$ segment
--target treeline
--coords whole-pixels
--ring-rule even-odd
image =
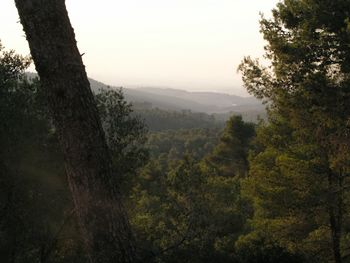
[[[239,67],[247,90],[268,104],[268,119],[257,124],[244,122],[240,116],[232,116],[221,130],[204,116],[183,113],[171,115],[152,109],[146,113],[158,120],[174,119],[167,131],[161,123],[150,132],[142,120],[124,99],[120,91],[102,90],[95,98],[113,161],[113,171],[123,175],[110,184],[120,185],[136,240],[138,254],[141,262],[277,262],[350,262],[349,200],[350,150],[349,130],[350,116],[350,26],[349,21],[350,3],[343,0],[322,1],[311,0],[307,1],[283,1],[278,4],[271,19],[261,18],[261,30],[267,42],[266,56],[272,63],[265,67],[247,56]],[[24,58],[1,48],[0,63],[0,118],[2,123],[0,133],[0,262],[88,262],[65,177],[64,162],[39,81],[28,82],[23,75],[30,62],[29,58]],[[195,128],[196,116],[199,123],[209,124]]]
[[[139,253],[147,262],[170,261],[176,262],[180,260],[191,261],[199,255],[198,260],[210,260],[219,255],[224,260],[231,258],[226,250],[233,249],[226,243],[218,251],[213,245],[220,236],[224,239],[232,234],[231,228],[241,231],[244,221],[241,217],[238,207],[226,207],[227,202],[240,203],[237,199],[239,185],[234,175],[226,176],[212,176],[210,171],[220,174],[224,172],[219,169],[219,162],[227,162],[225,155],[218,150],[223,142],[218,142],[219,129],[191,129],[172,130],[148,134],[146,127],[139,117],[132,114],[132,106],[125,101],[122,92],[113,90],[101,90],[95,97],[113,160],[113,168],[116,173],[124,176],[114,183],[121,184],[133,227],[138,241]],[[0,135],[1,149],[1,177],[0,258],[2,262],[86,262],[87,258],[76,221],[76,215],[68,189],[62,154],[58,143],[56,131],[51,122],[40,84],[38,80],[27,81],[24,71],[30,63],[29,59],[17,55],[12,51],[6,52],[1,47],[0,66],[1,96],[1,107],[0,116],[3,124]],[[231,134],[235,128],[247,127],[251,138],[255,126],[244,124],[240,117],[234,117],[222,136],[231,142],[231,136],[246,136],[244,129],[238,134]],[[219,151],[223,160],[208,155],[208,153]],[[247,152],[245,139],[244,150],[237,152],[237,156]],[[237,166],[243,165],[238,161]]]
[[[326,227],[328,218],[326,200],[327,184],[321,174],[311,174],[312,169],[319,170],[323,168],[317,146],[300,147],[292,137],[292,128],[270,111],[270,122],[258,124],[246,123],[238,116],[231,117],[223,129],[182,129],[149,133],[141,119],[133,114],[131,105],[126,102],[121,91],[101,90],[95,97],[113,160],[113,169],[124,176],[117,183],[121,184],[126,205],[142,259],[147,262],[306,262],[331,258],[332,238]],[[5,262],[87,262],[65,176],[63,161],[55,131],[48,116],[38,80],[28,82],[22,73],[27,65],[26,59],[9,52],[3,52],[1,58],[2,71],[1,80],[4,84],[2,90],[1,119],[9,125],[4,125],[1,134],[1,164],[2,168],[1,185],[1,259]],[[286,150],[288,145],[297,152]]]
[[[218,137],[222,129],[214,128],[211,129],[192,129],[170,130],[149,133],[147,143],[146,145],[152,157],[157,157],[163,155],[170,155],[172,159],[181,159],[185,154],[190,155],[197,160],[202,158],[212,151],[212,150],[218,141]]]
[[[224,127],[225,121],[208,114],[204,113],[199,113],[193,112],[189,110],[176,111],[164,110],[157,108],[153,108],[149,109],[135,109],[134,114],[139,116],[145,123],[150,130],[151,131],[177,130],[184,129],[192,129],[196,128],[203,129],[222,128]]]

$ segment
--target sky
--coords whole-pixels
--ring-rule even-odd
[[[85,54],[83,58],[89,77],[113,86],[138,87],[145,87],[150,86],[176,88],[192,91],[205,91],[222,92],[240,95],[247,95],[242,85],[241,77],[236,71],[237,67],[244,56],[262,57],[265,43],[259,31],[259,11],[269,17],[278,0],[98,0],[65,0],[71,21],[75,31],[80,52]],[[15,50],[19,53],[25,55],[30,53],[18,16],[13,0],[0,0],[0,6],[1,14],[0,19],[1,31],[0,38],[4,46]],[[34,66],[30,69],[34,72]]]

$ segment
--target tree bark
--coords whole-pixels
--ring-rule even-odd
[[[82,59],[76,44],[74,32],[69,19],[64,0],[15,0],[18,11],[30,48],[33,59],[42,84],[45,90],[49,106],[65,158],[68,179],[82,232],[88,250],[90,262],[134,262],[136,256],[133,237],[125,210],[122,204],[118,188],[111,183],[117,181],[112,179],[113,173],[110,153],[107,146],[105,137]]]

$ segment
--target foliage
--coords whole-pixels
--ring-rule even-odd
[[[4,262],[40,262],[51,260],[55,262],[62,262],[63,251],[65,259],[74,262],[80,262],[76,255],[80,248],[80,242],[74,224],[62,231],[61,227],[72,218],[68,216],[71,205],[65,184],[63,161],[51,123],[47,116],[42,99],[42,94],[38,81],[31,83],[27,81],[23,73],[29,64],[29,59],[17,55],[12,51],[2,51],[0,58],[0,77],[1,81],[0,92],[0,117],[2,125],[0,131],[0,163],[1,169],[0,186],[1,190],[0,199],[1,206],[0,229],[0,260]],[[70,235],[63,241],[58,243],[58,235],[63,236]],[[72,244],[72,239],[76,240]],[[84,262],[84,257],[80,257]]]
[[[209,115],[205,113],[201,113],[193,112],[189,110],[175,111],[166,110],[162,110],[158,108],[147,109],[143,108],[142,110],[138,109],[135,110],[135,114],[140,116],[144,120],[145,124],[149,127],[150,131],[156,132],[170,130],[193,129],[203,129],[222,128],[224,125],[224,121],[219,120],[212,115]]]
[[[135,177],[138,169],[144,165],[148,159],[148,151],[145,146],[147,130],[142,120],[133,115],[132,105],[126,102],[122,90],[101,89],[95,96],[98,109],[106,136],[108,145],[112,155],[113,166],[115,173],[119,175],[119,179],[125,184],[121,188],[131,188],[126,184],[130,184]]]
[[[144,256],[148,261],[153,260],[157,262],[211,262],[215,260],[221,262],[231,262],[236,259],[235,243],[246,228],[246,218],[251,215],[251,207],[245,199],[241,198],[241,177],[237,176],[221,174],[212,169],[208,162],[209,157],[202,154],[203,148],[195,146],[198,141],[196,137],[206,135],[208,131],[202,130],[189,130],[191,131],[173,132],[170,138],[163,138],[166,148],[158,155],[153,153],[154,157],[141,172],[136,182],[131,199],[136,206],[131,211],[132,223],[141,242],[140,246],[145,248]],[[249,142],[254,133],[254,125],[244,123],[240,117],[232,117],[228,122],[218,145],[207,152],[210,157],[216,156],[218,152],[217,148],[224,148],[226,154],[234,164],[242,161],[246,163]],[[173,153],[173,147],[183,154],[182,158]],[[242,174],[246,174],[248,167],[240,167]],[[243,145],[245,153],[243,156],[234,153],[243,151]],[[169,133],[162,132],[161,137],[169,136]],[[201,143],[206,137],[199,137]],[[221,164],[216,163],[218,170]],[[191,144],[193,136],[195,144]]]
[[[343,249],[344,225],[346,217],[347,192],[345,187],[349,171],[349,118],[350,86],[349,61],[350,51],[349,47],[348,12],[350,8],[350,1],[325,1],[306,0],[292,1],[286,0],[280,2],[273,11],[273,19],[261,19],[261,30],[268,44],[265,48],[267,57],[271,63],[268,67],[261,66],[259,62],[247,57],[240,66],[246,88],[257,97],[270,103],[269,124],[262,128],[257,140],[257,150],[251,157],[251,179],[247,183],[256,208],[253,226],[258,231],[264,231],[281,245],[291,251],[300,251],[311,256],[318,255],[321,262],[326,262],[332,258],[336,262],[342,262],[342,257],[347,253]]]
[[[161,158],[150,162],[141,173],[134,190],[132,201],[137,205],[131,213],[132,223],[136,230],[137,235],[140,239],[141,245],[145,249],[144,256],[148,261],[163,262],[211,262],[216,259],[222,262],[231,262],[234,254],[234,243],[242,229],[244,224],[244,219],[241,214],[243,204],[239,197],[239,181],[234,178],[211,176],[204,173],[201,168],[201,164],[187,156],[182,160],[172,164]]]
[[[156,157],[164,154],[168,156],[169,159],[174,160],[182,159],[185,155],[189,155],[194,158],[198,160],[202,159],[205,156],[213,149],[217,142],[218,138],[218,134],[220,130],[215,128],[209,129],[190,129],[172,130],[157,132],[153,132],[149,134],[148,139],[147,145],[150,151],[151,157]]]
[[[244,122],[240,116],[232,116],[225,125],[214,116],[190,111],[174,112],[150,108],[141,111],[126,102],[121,90],[104,89],[99,91],[95,96],[116,172],[121,175],[122,190],[143,262],[262,262],[347,262],[349,253],[349,200],[350,142],[349,138],[350,108],[350,25],[349,18],[350,2],[346,0],[286,0],[278,2],[271,19],[261,18],[261,30],[267,42],[266,56],[270,64],[265,66],[247,56],[238,68],[243,74],[244,85],[250,93],[266,102],[268,109],[268,118],[256,125]],[[31,60],[17,55],[12,51],[4,51],[0,44],[0,144],[0,262],[86,262],[67,189],[64,167],[55,132],[48,115],[39,80],[27,81],[23,74]]]
[[[36,79],[28,81],[24,73],[31,60],[18,55],[13,51],[2,51],[0,57],[0,119],[2,124],[0,131],[0,165],[1,169],[0,186],[0,262],[87,262],[76,223],[73,207],[66,180],[63,161],[55,131],[47,112],[46,103],[40,85],[40,81]],[[96,98],[114,160],[114,168],[118,173],[122,173],[128,178],[123,180],[126,195],[128,191],[127,183],[134,179],[136,171],[147,160],[147,151],[144,147],[146,130],[142,122],[138,119],[131,116],[131,106],[125,103],[122,93],[118,91],[102,91]]]
[[[245,237],[237,242],[237,246],[236,257],[238,262],[243,263],[277,263],[281,262],[286,263],[292,263],[313,262],[311,261],[307,261],[300,255],[292,253],[277,244],[265,241],[264,237],[254,236],[256,235],[249,235],[251,236]]]
[[[253,124],[249,123],[244,123],[241,116],[232,116],[227,122],[224,130],[220,138],[220,142],[218,144],[215,148],[213,152],[206,160],[208,166],[220,176],[234,176],[245,177],[248,171],[248,152],[250,147],[250,143],[251,139],[255,136],[255,128]]]
[[[317,144],[313,144],[311,140],[306,141],[305,137],[301,138],[297,131],[293,130],[285,119],[280,117],[276,119],[271,119],[270,123],[259,127],[255,141],[256,147],[250,157],[250,176],[243,183],[243,195],[252,200],[254,207],[254,216],[250,222],[254,231],[248,234],[259,233],[270,242],[274,243],[292,253],[307,255],[313,255],[312,258],[322,260],[331,257],[329,247],[331,246],[330,229],[326,227],[329,223],[328,208],[328,165],[326,156],[322,155],[322,151]]]

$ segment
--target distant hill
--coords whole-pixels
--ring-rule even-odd
[[[195,101],[203,105],[209,105],[213,107],[224,108],[230,107],[238,105],[256,105],[261,103],[253,97],[242,97],[234,95],[224,94],[226,93],[208,92],[189,92],[184,90],[164,88],[158,88],[150,87],[148,88],[141,88],[137,89],[140,90],[155,94],[169,96],[188,100]]]
[[[148,87],[144,87],[142,88],[123,88],[123,90],[126,100],[132,103],[136,111],[158,109],[166,111],[178,111],[189,110],[195,113],[204,113],[215,116],[216,119],[223,121],[233,114],[241,114],[246,121],[256,121],[258,116],[264,118],[266,114],[264,105],[258,100],[253,97],[242,97],[228,94],[212,92],[192,92],[176,89]],[[94,92],[98,92],[99,89],[104,89],[108,87],[108,85],[90,78],[89,81]],[[32,78],[37,75],[29,72],[27,77]],[[110,87],[116,89],[119,87]]]
[[[260,101],[253,97],[242,97],[228,94],[212,92],[190,92],[182,90],[165,88],[144,87],[142,88],[123,88],[126,99],[134,104],[135,108],[158,108],[164,110],[173,110],[177,111],[186,110],[190,110],[194,112],[201,112],[209,114],[222,115],[226,117],[231,114],[240,114],[243,116],[248,116],[249,121],[253,121],[256,120],[257,116],[264,117],[265,115],[265,107]],[[97,81],[90,79],[91,87],[96,91],[101,88],[107,87],[107,85]]]

